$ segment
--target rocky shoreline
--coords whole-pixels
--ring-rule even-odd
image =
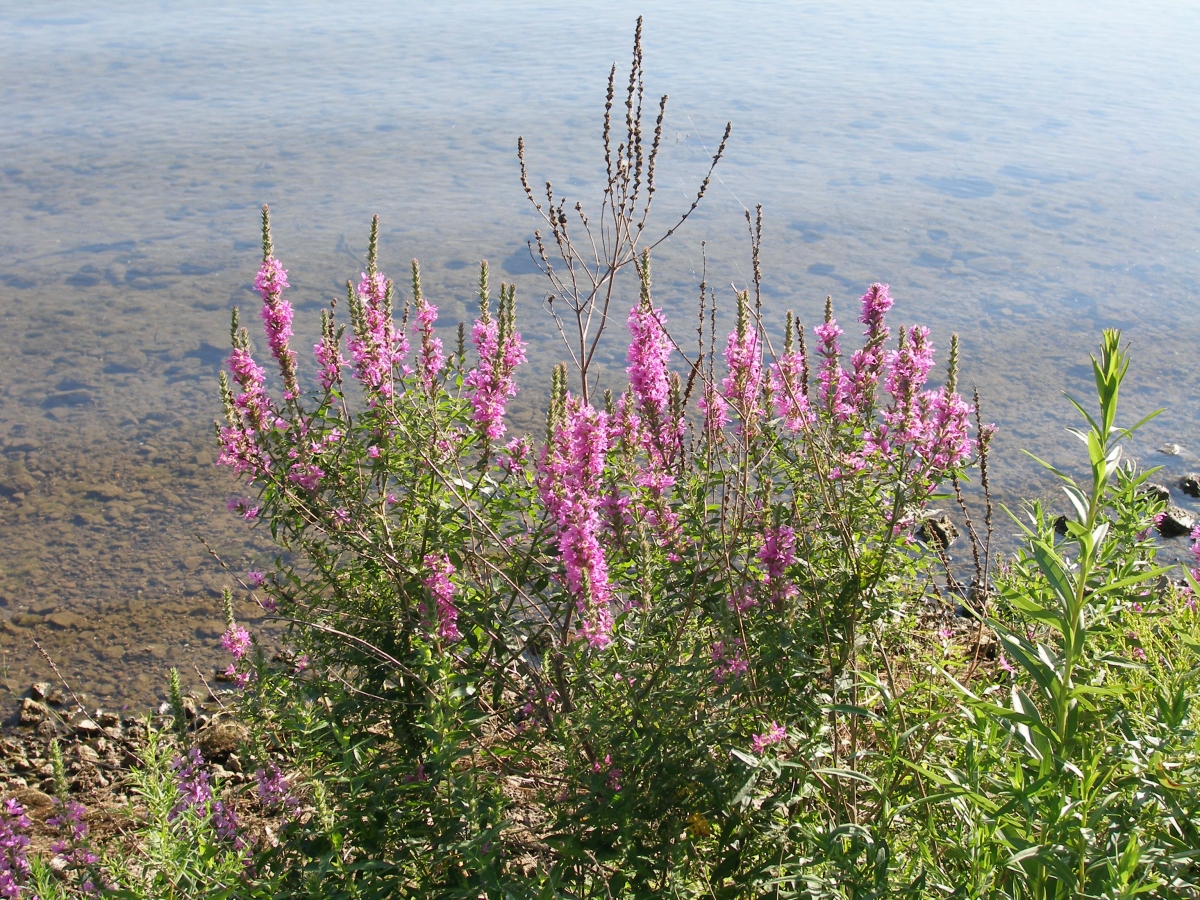
[[[84,804],[93,835],[118,832],[130,825],[130,811],[135,815],[140,805],[129,776],[140,761],[150,729],[169,730],[174,723],[169,707],[141,714],[82,708],[77,696],[46,682],[35,682],[29,688],[14,719],[0,727],[0,797],[18,800],[33,822],[33,850],[47,850],[57,830],[46,823],[54,813],[55,782],[50,743],[57,740],[62,753],[70,798]],[[238,752],[250,737],[247,728],[237,720],[224,704],[234,693],[217,689],[202,698],[185,694],[183,701],[190,742],[199,749],[211,773],[224,785],[238,788],[254,780],[253,774],[244,772]]]

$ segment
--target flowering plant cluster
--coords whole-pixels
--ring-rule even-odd
[[[542,224],[528,249],[552,287],[544,302],[571,361],[554,369],[543,437],[517,436],[507,412],[525,356],[513,286],[501,285],[498,309],[482,263],[478,316],[451,347],[414,261],[407,290],[380,271],[376,219],[361,274],[323,314],[312,363],[294,349],[286,270],[273,248],[265,206],[259,288],[266,351],[258,357],[234,314],[219,458],[244,481],[230,508],[273,536],[281,551],[271,570],[246,576],[251,596],[288,625],[290,646],[270,663],[230,615],[224,643],[258,740],[284,750],[313,793],[313,814],[294,818],[269,864],[286,896],[569,896],[1021,897],[1122,896],[1193,882],[1187,848],[1200,840],[1200,804],[1183,773],[1200,772],[1190,676],[1148,671],[1200,635],[1178,584],[1157,591],[1144,473],[1121,462],[1115,398],[1128,361],[1111,333],[1095,366],[1101,413],[1077,433],[1087,443],[1093,483],[1064,486],[1075,513],[1061,529],[1035,504],[1024,553],[993,573],[987,455],[993,429],[957,390],[958,343],[951,339],[944,379],[936,377],[932,332],[920,325],[893,329],[889,286],[872,284],[859,299],[855,330],[838,322],[830,300],[815,326],[764,316],[760,260],[762,217],[749,214],[753,282],[734,294],[731,328],[718,326],[717,296],[702,283],[698,345],[685,351],[652,291],[651,250],[682,226],[710,184],[657,242],[646,233],[667,98],[652,129],[644,122],[640,22],[621,141],[613,139],[614,67],[603,128],[607,180],[598,217],[532,187],[519,141],[522,186]],[[593,364],[603,337],[625,320],[625,378],[606,385]],[[929,506],[942,498],[967,532],[973,573],[964,580],[950,551],[954,524]],[[973,524],[963,484],[976,471],[986,500],[982,531]],[[263,804],[286,810],[273,771],[257,776]]]
[[[488,734],[510,733],[508,752],[552,745],[559,775],[541,798],[560,825],[585,821],[580,847],[606,841],[607,821],[641,822],[624,839],[675,828],[696,812],[695,776],[702,772],[709,811],[739,776],[735,764],[704,756],[711,745],[739,746],[755,756],[798,749],[790,735],[807,733],[822,704],[852,698],[857,660],[844,651],[887,612],[923,593],[920,571],[930,563],[912,538],[929,498],[976,457],[980,435],[952,381],[929,388],[934,352],[926,329],[904,329],[893,345],[885,318],[893,303],[886,285],[873,285],[860,301],[864,347],[844,361],[831,308],[818,328],[819,356],[810,361],[802,328],[790,313],[778,354],[749,289],[736,295],[736,326],[725,339],[719,373],[714,339],[693,358],[681,352],[652,296],[649,252],[638,258],[640,296],[628,312],[627,386],[596,406],[586,374],[576,389],[565,366],[554,371],[544,443],[538,449],[525,437],[501,446],[525,346],[516,327],[514,288],[504,285],[493,313],[486,262],[481,268],[479,317],[448,355],[415,262],[406,299],[377,267],[377,221],[369,240],[367,270],[348,288],[349,328],[336,322],[336,303],[323,315],[312,380],[293,347],[286,271],[274,253],[264,207],[264,258],[258,277],[266,342],[278,374],[277,400],[235,315],[220,460],[246,479],[235,511],[252,510],[290,554],[251,586],[263,607],[286,618],[307,666],[277,670],[258,684],[242,663],[251,647],[250,634],[231,620],[221,643],[235,657],[229,673],[256,703],[290,704],[337,683],[374,701],[344,706],[361,728],[388,721],[389,761],[415,824],[464,788],[450,764]],[[480,770],[467,805],[493,812],[455,816],[438,840],[455,848],[422,876],[443,879],[449,858],[503,870],[495,805],[499,773]],[[641,731],[670,703],[688,711],[679,728],[703,715],[707,734],[699,741],[669,729],[660,740],[690,743],[697,758],[655,762]],[[801,649],[820,630],[825,650]]]

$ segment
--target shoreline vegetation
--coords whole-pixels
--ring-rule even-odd
[[[30,732],[3,738],[10,789],[0,808],[0,897],[267,898],[960,897],[1041,898],[1200,897],[1200,615],[1196,569],[1157,564],[1155,532],[1187,538],[1200,567],[1200,531],[1122,450],[1135,429],[1118,404],[1130,360],[1119,331],[1104,331],[1093,364],[1095,398],[1075,401],[1085,474],[1042,462],[1060,480],[1069,511],[993,508],[988,481],[991,426],[959,388],[957,338],[937,370],[928,328],[892,326],[889,286],[869,285],[849,325],[828,302],[821,322],[769,321],[761,296],[762,208],[746,212],[753,280],[724,297],[703,278],[694,321],[670,324],[653,296],[653,249],[678,231],[701,203],[732,132],[728,126],[690,205],[656,232],[649,226],[667,102],[645,97],[639,19],[628,81],[610,72],[602,135],[606,184],[596,210],[535,185],[519,141],[520,183],[541,224],[528,246],[548,285],[544,302],[564,342],[541,435],[513,435],[506,416],[525,357],[516,292],[480,265],[478,318],[448,333],[413,261],[404,288],[382,272],[375,217],[363,271],[325,311],[311,358],[294,347],[287,275],[262,207],[261,346],[234,310],[217,460],[240,478],[231,507],[278,548],[272,568],[242,573],[224,599],[226,667],[203,698],[186,696],[172,670],[167,704],[148,717],[86,711],[67,685],[36,684],[19,715]],[[604,385],[593,361],[624,325],[627,381]],[[272,652],[234,614],[249,603],[286,629],[282,650]],[[1023,531],[1023,548],[1007,558],[992,552],[998,516]],[[733,331],[718,334],[718,304],[737,310]],[[968,550],[960,566],[946,552],[959,539]]]

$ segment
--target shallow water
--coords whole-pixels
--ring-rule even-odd
[[[320,307],[361,269],[370,214],[381,214],[383,267],[400,276],[413,255],[423,262],[426,287],[448,324],[470,317],[475,265],[484,256],[520,287],[522,328],[534,346],[523,407],[531,418],[550,367],[563,354],[537,301],[543,292],[524,247],[535,225],[516,180],[515,139],[524,134],[534,177],[594,201],[603,167],[597,138],[608,66],[625,66],[635,16],[645,14],[648,93],[670,92],[657,222],[686,207],[728,119],[734,134],[705,206],[656,257],[655,292],[674,320],[689,329],[705,240],[710,283],[745,285],[749,268],[742,209],[764,203],[767,314],[816,320],[828,293],[851,320],[854,301],[874,279],[891,283],[897,320],[930,323],[938,347],[956,330],[963,337],[963,381],[979,383],[987,416],[1000,425],[995,479],[1003,500],[1046,491],[1048,482],[1017,448],[1060,461],[1079,458],[1061,426],[1069,411],[1060,391],[1088,395],[1087,357],[1105,326],[1123,327],[1137,354],[1125,397],[1129,418],[1164,405],[1168,409],[1135,443],[1140,457],[1177,475],[1198,465],[1197,352],[1200,214],[1198,10],[1171,4],[857,4],[849,11],[795,3],[662,3],[542,6],[519,3],[366,4],[122,3],[116,12],[84,2],[0,5],[0,307],[6,351],[0,370],[0,652],[13,690],[52,673],[31,644],[38,639],[68,677],[103,703],[149,700],[161,693],[164,668],[175,663],[195,682],[219,660],[219,588],[229,580],[204,549],[203,538],[239,573],[268,559],[269,548],[224,510],[235,483],[212,465],[217,376],[234,304],[253,309],[259,203],[272,204],[277,252],[289,270],[302,333],[311,336]],[[1153,454],[1167,440],[1186,447],[1180,458]],[[619,333],[605,362],[621,365]]]

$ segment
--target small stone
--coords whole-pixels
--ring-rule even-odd
[[[917,534],[919,538],[929,545],[944,548],[952,546],[958,535],[958,530],[946,512],[932,511],[922,519]]]
[[[221,620],[213,619],[199,625],[195,629],[195,633],[196,637],[203,640],[220,638],[226,632],[226,623]]]
[[[118,714],[111,712],[99,712],[95,718],[98,724],[103,728],[119,726],[120,722],[120,718]]]
[[[97,736],[102,733],[99,725],[89,717],[83,717],[74,722],[73,725],[77,732],[87,737],[92,737]]]
[[[184,696],[182,699],[182,705],[186,718],[190,720],[195,719],[197,715],[197,708],[195,699],[190,696]]]
[[[46,618],[47,622],[57,628],[64,629],[85,629],[93,627],[91,622],[85,617],[76,613],[65,611],[51,613]]]
[[[196,741],[197,745],[205,757],[210,758],[232,753],[238,749],[249,737],[248,728],[236,722],[221,722],[209,726],[198,733]]]
[[[16,757],[10,763],[12,770],[19,772],[25,772],[30,771],[33,767],[32,763],[25,757]]]
[[[48,682],[35,682],[30,687],[29,692],[32,699],[36,701],[42,701],[46,699],[53,686]]]
[[[1158,531],[1165,537],[1178,537],[1190,534],[1196,525],[1195,517],[1180,507],[1172,505],[1167,508],[1158,524]]]
[[[58,733],[58,729],[53,720],[48,718],[36,726],[35,733],[39,738],[48,739],[55,738]]]
[[[1179,482],[1180,489],[1187,495],[1193,497],[1200,497],[1200,474],[1195,473],[1191,473],[1182,477]]]
[[[55,688],[47,694],[46,702],[50,704],[60,706],[65,703],[65,696],[61,689]]]
[[[32,726],[40,724],[47,719],[49,714],[46,707],[31,698],[25,698],[22,702],[19,713],[19,722],[21,725]]]
[[[1179,456],[1183,454],[1184,449],[1180,444],[1174,443],[1167,443],[1157,448],[1157,452],[1162,454],[1172,456]]]
[[[1168,488],[1160,483],[1148,482],[1140,487],[1137,492],[1140,495],[1145,495],[1160,501],[1169,502],[1170,498],[1170,492]]]
[[[89,498],[98,500],[107,503],[122,497],[125,492],[120,486],[110,483],[85,486],[85,493]]]
[[[78,744],[75,748],[75,752],[80,761],[85,763],[94,764],[98,763],[100,759],[99,753],[94,749],[86,744]]]

